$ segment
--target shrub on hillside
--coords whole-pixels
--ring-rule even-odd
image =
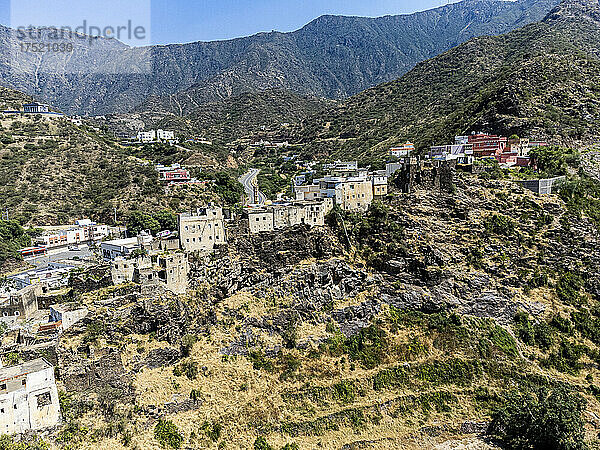
[[[184,440],[183,436],[179,431],[175,424],[171,421],[160,419],[155,427],[154,434],[156,440],[165,448],[169,447],[175,449],[179,449],[182,445]]]
[[[555,388],[541,388],[534,392],[512,391],[506,395],[503,404],[493,413],[492,420],[488,432],[507,448],[514,449],[581,450],[586,450],[583,414],[587,402],[578,394],[570,392],[566,387],[560,386]]]

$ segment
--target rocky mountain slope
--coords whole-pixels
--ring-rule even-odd
[[[159,108],[179,114],[189,108],[188,104],[211,102],[244,93],[273,88],[282,88],[319,97],[340,98],[354,94],[377,84],[397,78],[417,64],[475,36],[499,34],[541,19],[559,0],[520,0],[513,2],[490,0],[470,0],[432,10],[404,16],[388,16],[376,19],[352,17],[322,16],[294,33],[264,33],[236,40],[134,48],[127,48],[113,40],[98,39],[91,43],[74,39],[75,49],[72,53],[48,53],[42,58],[19,51],[19,43],[11,30],[0,26],[0,72],[3,84],[20,90],[56,105],[69,113],[103,114],[128,111],[151,95],[166,96]],[[155,100],[147,105],[154,108],[158,105]]]
[[[528,402],[526,395],[550,395],[552,423],[569,424],[569,430],[544,424],[542,433],[520,421],[518,425],[534,448],[545,448],[542,443],[566,440],[583,449],[583,442],[596,449],[600,420],[600,394],[595,383],[599,376],[598,286],[600,234],[586,215],[578,216],[557,196],[538,197],[509,182],[459,174],[450,190],[425,183],[410,194],[393,193],[362,217],[342,213],[323,229],[296,228],[277,233],[249,237],[243,222],[228,229],[228,245],[213,255],[192,257],[192,290],[180,298],[167,293],[144,293],[132,285],[112,287],[101,269],[79,274],[72,280],[73,298],[89,307],[91,315],[62,336],[52,356],[57,363],[64,408],[65,426],[49,438],[72,448],[157,448],[174,443],[173,448],[379,449],[488,448],[486,429],[493,435],[492,417],[500,421],[506,405]],[[338,222],[343,219],[348,238]]]
[[[325,153],[339,156],[383,154],[389,146],[411,139],[422,149],[434,143],[448,142],[455,135],[481,130],[506,135],[514,134],[565,143],[594,141],[600,130],[600,111],[597,97],[600,74],[600,23],[598,19],[600,8],[596,0],[567,0],[556,8],[542,21],[501,36],[476,38],[429,61],[422,63],[399,80],[368,90],[350,99],[331,112],[307,121],[299,135],[307,142],[312,142],[306,153]]]

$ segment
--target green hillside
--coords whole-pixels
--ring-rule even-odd
[[[285,89],[273,89],[252,93],[247,93],[212,103],[201,103],[199,99],[194,99],[195,91],[192,89],[173,97],[161,97],[148,100],[143,108],[153,112],[141,115],[147,127],[159,127],[178,130],[188,135],[201,135],[214,141],[227,142],[258,132],[263,128],[276,129],[283,123],[298,122],[331,106],[336,105],[334,101],[299,95]],[[190,110],[181,111],[183,116],[168,112],[176,107],[175,105],[186,105]]]
[[[381,155],[389,146],[410,138],[422,149],[436,142],[445,142],[455,135],[477,130],[541,138],[566,143],[593,141],[600,130],[600,112],[598,98],[600,91],[600,8],[596,0],[576,0],[563,3],[540,22],[502,36],[476,38],[418,66],[399,80],[370,89],[352,98],[328,114],[305,121],[298,135],[308,144],[307,153],[329,153],[333,156]]]

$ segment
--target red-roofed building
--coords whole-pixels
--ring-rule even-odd
[[[508,140],[506,137],[501,137],[496,135],[480,134],[473,134],[468,137],[468,143],[473,145],[473,155],[477,157],[496,156],[502,154],[505,150]]]

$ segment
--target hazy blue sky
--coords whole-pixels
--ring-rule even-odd
[[[237,0],[49,0],[0,0],[0,22],[5,25],[18,26],[34,25],[79,26],[84,17],[88,24],[119,26],[126,17],[136,23],[151,22],[149,40],[153,43],[170,43],[233,38],[270,30],[289,31],[297,29],[322,14],[373,16],[408,13],[440,6],[449,2],[447,0]]]

